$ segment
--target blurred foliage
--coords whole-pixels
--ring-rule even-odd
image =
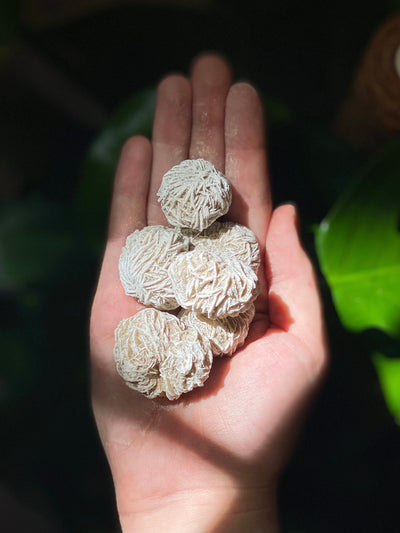
[[[25,200],[7,204],[0,210],[0,290],[14,290],[32,286],[36,284],[47,283],[59,273],[63,263],[68,260],[74,247],[73,230],[68,210],[55,203],[50,202],[38,197],[30,197]]]
[[[355,184],[346,189],[339,197],[332,209],[319,226],[316,242],[318,254],[322,270],[331,288],[336,308],[344,325],[352,331],[358,332],[368,328],[380,328],[390,335],[400,338],[400,235],[398,226],[400,214],[400,142],[396,141],[375,158],[362,173]]]
[[[367,330],[379,329],[398,340],[400,339],[400,234],[399,230],[400,212],[400,140],[395,140],[379,152],[359,171],[357,176],[338,196],[332,208],[316,230],[316,247],[321,269],[330,287],[337,312],[344,326],[357,333]],[[371,343],[366,349],[376,367],[383,395],[388,409],[398,423],[400,411],[396,389],[400,390],[398,378],[399,360],[391,357],[400,358],[400,342],[388,342],[385,336],[367,335]],[[374,346],[392,357],[374,356]]]
[[[388,408],[392,414],[400,424],[400,358],[393,359],[385,356],[379,353],[373,353],[373,361],[377,371]]]

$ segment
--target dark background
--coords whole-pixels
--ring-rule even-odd
[[[304,242],[315,261],[311,226],[321,221],[352,172],[367,156],[352,150],[332,133],[332,123],[347,92],[360,57],[376,28],[397,8],[396,2],[348,1],[325,2],[293,1],[241,2],[218,0],[206,2],[97,2],[82,2],[88,9],[63,10],[67,1],[5,2],[0,53],[0,237],[6,252],[0,250],[1,329],[0,346],[0,531],[24,533],[106,533],[119,531],[110,474],[98,439],[90,408],[88,378],[88,316],[101,256],[90,253],[74,209],[83,176],[83,161],[93,140],[117,107],[135,92],[154,85],[170,70],[187,72],[193,57],[203,50],[220,50],[231,62],[237,79],[251,80],[263,95],[282,104],[289,112],[289,118],[269,131],[271,167],[276,201],[296,201],[302,217]],[[370,335],[350,335],[339,325],[325,284],[321,276],[332,347],[332,369],[283,481],[280,494],[280,510],[284,533],[400,532],[400,432],[385,406],[375,371],[369,357]]]

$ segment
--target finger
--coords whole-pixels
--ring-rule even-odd
[[[134,230],[143,228],[146,224],[146,205],[150,176],[152,150],[150,141],[143,136],[135,136],[126,141],[121,153],[114,182],[113,195],[111,206],[108,236],[106,248],[99,282],[99,286],[114,285],[117,281],[120,286],[119,279],[118,266],[119,256],[127,238]]]
[[[116,174],[110,216],[109,231],[107,243],[93,307],[91,328],[94,333],[92,339],[109,339],[112,344],[114,330],[122,318],[133,315],[141,306],[135,299],[125,295],[124,291],[119,278],[119,258],[127,236],[136,229],[140,229],[146,225],[146,203],[151,167],[151,144],[145,137],[137,136],[130,139],[124,144]]]
[[[193,93],[192,114],[192,133],[189,154],[191,159],[202,158],[207,160],[215,165],[217,169],[223,172],[225,164],[225,144],[224,133],[225,101],[231,82],[231,72],[227,62],[218,55],[208,54],[197,59],[194,63],[192,70],[192,89]]]
[[[267,306],[267,281],[265,275],[265,243],[269,221],[271,214],[271,196],[269,184],[267,167],[266,144],[262,105],[255,89],[247,83],[237,83],[230,88],[226,104],[225,131],[226,158],[225,174],[232,184],[232,203],[229,212],[229,219],[249,227],[254,233],[258,241],[262,260],[258,274],[261,285],[261,291],[256,303],[257,312],[266,312]]]
[[[148,200],[148,224],[168,224],[157,200],[157,194],[163,175],[172,167],[188,157],[191,129],[191,89],[190,82],[182,75],[170,75],[160,82],[157,94],[157,102],[154,120],[152,140],[153,140],[153,159],[150,186]]]
[[[323,313],[316,278],[312,264],[304,250],[299,239],[297,214],[295,208],[291,205],[284,205],[274,211],[271,220],[267,238],[267,249],[269,269],[268,273],[270,289],[269,293],[270,297],[269,314],[272,325],[290,332],[303,342],[309,349],[314,358],[312,362],[318,366],[323,365],[327,353],[324,326]]]
[[[117,241],[124,244],[126,237],[136,229],[146,225],[146,202],[148,193],[151,164],[151,144],[149,140],[141,136],[136,136],[129,139],[123,147],[118,165],[114,182],[113,195],[110,213],[109,229],[108,234],[108,241]]]
[[[225,174],[232,184],[233,192],[232,204],[229,213],[229,218],[250,228],[255,234],[261,246],[264,246],[269,221],[271,214],[271,197],[267,167],[266,144],[262,105],[255,89],[247,83],[237,83],[230,88],[226,103],[225,136],[226,153]]]

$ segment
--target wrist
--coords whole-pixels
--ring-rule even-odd
[[[123,533],[153,533],[159,531],[166,533],[278,533],[278,526],[276,496],[275,490],[257,489],[245,489],[225,488],[220,490],[198,489],[171,495],[162,499],[140,501],[133,510],[126,510],[120,509],[120,520]]]

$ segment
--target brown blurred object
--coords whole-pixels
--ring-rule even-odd
[[[378,28],[365,52],[355,75],[350,93],[339,111],[335,126],[336,133],[344,138],[355,148],[370,150],[375,149],[395,134],[400,132],[400,15],[397,15],[384,23]]]
[[[210,4],[210,0],[23,0],[22,5],[22,12],[25,25],[30,28],[35,29],[40,29],[55,26],[90,14],[96,12],[121,5],[131,4],[178,7],[187,8],[201,8]]]

